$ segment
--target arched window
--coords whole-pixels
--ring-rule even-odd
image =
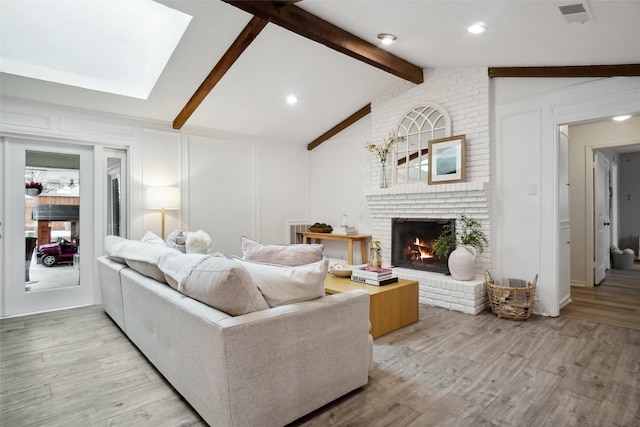
[[[428,176],[428,141],[435,139],[451,136],[451,119],[447,111],[440,105],[433,103],[426,103],[409,110],[399,122],[395,132],[399,136],[406,136],[405,141],[395,145],[395,182],[399,184],[405,183],[422,182],[426,183]]]

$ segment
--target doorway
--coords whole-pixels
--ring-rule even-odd
[[[32,292],[70,286],[80,286],[79,261],[80,253],[80,155],[42,151],[27,150],[25,164],[25,291]]]
[[[5,138],[3,142],[5,155],[3,165],[5,179],[3,187],[4,198],[3,275],[3,316],[12,316],[89,304],[93,304],[94,214],[94,167],[94,148],[87,146]]]
[[[634,117],[627,123],[619,123],[606,119],[595,122],[568,125],[572,154],[568,159],[571,166],[570,197],[572,234],[570,239],[571,245],[571,293],[568,306],[561,306],[561,315],[599,321],[616,316],[615,311],[621,301],[637,301],[640,296],[640,286],[636,289],[622,289],[618,282],[620,271],[612,270],[610,252],[611,248],[620,244],[620,212],[626,209],[620,201],[619,163],[623,152],[640,152],[639,136],[640,118]],[[635,219],[640,213],[639,209],[635,214]],[[628,272],[632,275],[639,272]],[[640,285],[640,274],[637,279]],[[622,298],[620,292],[626,296]]]

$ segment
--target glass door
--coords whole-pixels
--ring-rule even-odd
[[[79,154],[70,154],[31,150],[27,150],[25,164],[25,291],[32,292],[47,289],[79,286],[80,282],[79,266],[80,246],[80,158]]]
[[[7,139],[4,143],[6,148],[4,161],[5,177],[3,186],[5,222],[4,227],[4,287],[3,316],[9,316],[64,308],[92,303],[93,251],[93,152],[92,147],[36,142],[16,141]]]
[[[106,173],[106,205],[107,209],[106,224],[106,235],[115,235],[123,237],[128,237],[128,231],[127,209],[128,203],[126,155],[126,150],[110,149],[104,149],[104,153]]]

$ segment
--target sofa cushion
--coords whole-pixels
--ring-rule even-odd
[[[287,266],[254,262],[234,257],[234,261],[245,268],[249,273],[270,307],[274,307],[292,303],[304,301],[324,296],[324,281],[328,268],[329,260],[327,259],[300,266]]]
[[[243,259],[257,262],[289,266],[296,266],[314,263],[323,259],[324,244],[293,244],[289,245],[269,244],[264,244],[243,236],[241,240]]]
[[[183,254],[178,257],[176,257],[169,253],[167,253],[160,258],[158,266],[163,273],[168,284],[175,289],[178,290],[181,282],[190,274],[191,270],[201,262],[209,255],[201,254]]]
[[[195,254],[188,254],[177,257],[166,255],[160,261],[159,266],[165,273],[169,284],[185,295],[226,313],[235,316],[269,308],[269,306],[253,281],[251,275],[240,265],[222,256]]]
[[[159,269],[158,264],[162,256],[168,253],[175,255],[183,255],[178,251],[163,245],[144,243],[140,241],[128,240],[123,241],[112,246],[110,256],[123,259],[129,267],[139,272],[139,273],[163,283],[167,283],[163,272]]]
[[[126,264],[125,260],[112,254],[112,250],[115,245],[122,242],[128,240],[120,236],[112,235],[106,235],[104,242],[104,246],[105,254],[111,258],[111,260],[115,261],[122,264]]]

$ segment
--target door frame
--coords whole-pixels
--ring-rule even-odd
[[[585,188],[591,188],[593,204],[592,219],[593,220],[591,224],[594,238],[592,243],[593,259],[592,263],[587,263],[587,267],[591,265],[593,273],[592,280],[587,284],[594,286],[603,280],[609,267],[608,256],[608,249],[610,245],[610,228],[606,229],[608,222],[610,225],[610,212],[606,205],[609,198],[609,188],[606,184],[602,189],[605,193],[600,195],[603,199],[605,205],[603,211],[605,218],[599,219],[597,213],[599,208],[597,199],[598,187],[605,183],[599,181],[601,178],[608,182],[610,165],[609,159],[599,150],[592,150],[592,183],[592,187]],[[602,273],[602,279],[596,283],[596,279],[600,276],[594,271],[601,267],[605,270]],[[599,226],[603,227],[602,232],[605,242],[599,240],[597,231]],[[599,177],[600,165],[601,161],[604,165],[603,175]],[[606,242],[606,248],[599,247]],[[601,261],[599,255],[604,255]],[[602,261],[601,265],[597,264]],[[602,225],[599,221],[603,221]],[[591,241],[587,240],[588,244]]]
[[[95,198],[99,197],[94,190],[95,151],[93,146],[84,144],[62,143],[52,140],[47,140],[13,137],[5,137],[3,141],[4,153],[3,165],[4,175],[3,202],[5,207],[4,212],[3,262],[6,260],[3,271],[2,304],[2,317],[16,316],[92,304],[94,303],[94,265],[95,253],[94,249],[95,227]],[[82,201],[80,212],[80,228],[83,239],[80,261],[80,285],[48,290],[28,292],[24,291],[24,254],[24,191],[7,191],[8,186],[24,182],[20,178],[23,174],[25,154],[27,150],[48,151],[80,155],[80,197]],[[15,261],[20,257],[21,262],[15,262],[6,258],[15,256]],[[21,206],[13,211],[8,210],[8,206]]]
[[[4,283],[6,283],[5,274],[4,240],[4,225],[5,221],[4,208],[4,184],[0,184],[0,278],[2,281],[2,286],[0,286],[0,318],[4,317]],[[0,180],[1,183],[7,182],[6,169],[4,166],[4,161],[6,146],[4,137],[0,136],[0,165],[2,165]]]

